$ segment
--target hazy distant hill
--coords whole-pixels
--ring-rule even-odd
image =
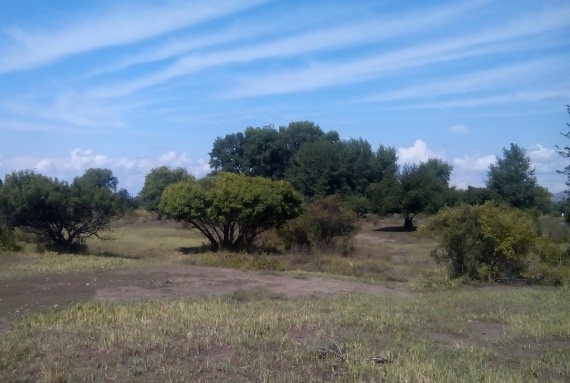
[[[565,192],[563,191],[553,194],[552,201],[555,202],[559,202],[565,199],[566,199],[567,196]]]

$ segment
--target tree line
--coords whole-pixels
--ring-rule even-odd
[[[89,169],[70,183],[27,170],[8,174],[0,185],[0,229],[3,236],[14,228],[20,228],[57,247],[68,250],[90,236],[99,237],[112,221],[129,209],[139,206],[162,215],[189,223],[207,237],[212,248],[248,249],[257,235],[299,215],[305,202],[329,196],[337,196],[344,206],[358,215],[371,214],[401,214],[404,219],[404,227],[409,230],[415,229],[413,221],[418,213],[433,214],[445,206],[455,206],[461,203],[479,206],[490,200],[520,209],[534,209],[546,212],[552,209],[549,191],[538,185],[530,160],[524,149],[512,143],[489,169],[485,187],[460,190],[448,185],[453,167],[441,159],[431,158],[418,164],[399,165],[395,147],[381,145],[374,151],[369,142],[361,138],[342,140],[336,131],[325,132],[313,122],[299,121],[276,129],[272,126],[248,127],[244,131],[216,138],[209,156],[212,173],[199,180],[182,168],[172,169],[164,166],[153,169],[146,175],[143,188],[135,198],[124,189],[117,190],[118,180],[109,169]],[[569,150],[567,146],[559,153],[567,156]]]

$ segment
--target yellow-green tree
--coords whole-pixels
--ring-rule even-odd
[[[438,246],[431,252],[434,258],[448,267],[451,277],[467,276],[472,279],[485,280],[491,280],[502,276],[509,277],[519,276],[526,268],[527,256],[536,239],[534,228],[528,216],[518,209],[500,205],[493,202],[487,202],[482,205],[474,206],[465,204],[452,208],[443,208],[434,216],[430,218],[422,230],[434,232],[438,238]]]
[[[260,177],[254,177],[222,172],[212,177],[197,181],[181,182],[167,187],[162,196],[160,211],[167,217],[186,222],[198,230],[209,240],[212,251],[216,251],[220,248],[234,251],[245,250],[250,251],[256,236],[265,231],[278,226],[290,219],[297,217],[301,212],[302,198],[287,181],[275,181]]]

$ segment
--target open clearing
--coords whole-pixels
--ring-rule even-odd
[[[525,382],[570,381],[570,300],[566,289],[523,286],[494,286],[420,290],[412,288],[425,272],[435,267],[428,255],[432,242],[414,235],[390,230],[389,223],[365,224],[358,236],[354,257],[333,257],[299,263],[298,256],[282,257],[289,270],[283,273],[197,266],[214,256],[194,253],[202,241],[172,224],[161,222],[137,223],[122,226],[115,233],[116,241],[91,244],[92,256],[23,253],[0,255],[0,382],[160,382]]]

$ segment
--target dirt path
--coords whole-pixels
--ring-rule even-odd
[[[406,296],[410,294],[405,288],[391,288],[380,285],[370,285],[362,283],[302,275],[271,274],[231,269],[189,266],[178,267],[122,270],[110,272],[66,274],[28,278],[0,283],[0,333],[9,331],[13,317],[32,312],[57,308],[82,301],[92,300],[117,301],[139,299],[166,299],[205,295],[224,295],[240,290],[264,290],[290,297],[356,292],[378,295],[389,295]]]

